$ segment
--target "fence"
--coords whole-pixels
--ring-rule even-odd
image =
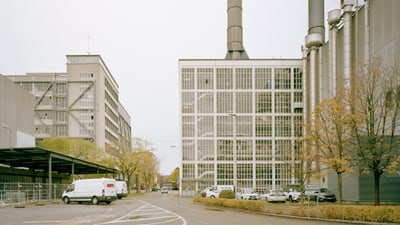
[[[14,206],[24,205],[28,203],[36,203],[38,204],[46,202],[56,201],[61,199],[62,192],[64,191],[67,185],[65,184],[52,184],[51,186],[47,183],[0,183],[0,201],[7,205]]]

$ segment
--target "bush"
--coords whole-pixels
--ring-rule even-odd
[[[219,198],[230,199],[235,199],[235,193],[231,190],[222,190],[219,195]]]

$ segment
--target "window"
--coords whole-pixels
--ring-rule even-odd
[[[275,112],[278,113],[290,113],[291,111],[291,93],[285,92],[279,92],[275,93]]]
[[[292,69],[288,68],[276,68],[275,71],[275,89],[290,89],[291,87],[290,70]]]
[[[287,161],[291,160],[291,141],[289,140],[276,140],[275,143],[275,160],[278,161]]]
[[[259,161],[271,161],[272,159],[272,140],[256,140],[256,160]]]
[[[194,137],[195,133],[195,126],[194,117],[192,116],[183,116],[182,119],[182,137]]]
[[[303,87],[303,83],[302,78],[303,80],[302,71],[300,68],[295,68],[293,69],[294,73],[294,89],[302,89]]]
[[[272,117],[270,116],[257,116],[256,119],[256,137],[272,137]]]
[[[250,92],[238,92],[240,93],[236,93],[236,112],[239,113],[251,113],[252,111],[252,93]]]
[[[197,71],[197,89],[213,89],[213,68],[198,68]]]
[[[270,68],[256,68],[255,71],[255,81],[256,89],[272,89],[272,78],[271,80],[272,69]]]
[[[195,107],[194,103],[195,99],[194,96],[195,96],[194,92],[183,92],[182,95],[182,113],[194,113],[195,109]]]
[[[252,69],[250,68],[240,68],[236,69],[236,89],[252,89]]]
[[[198,156],[197,156],[199,161],[213,161],[214,159],[214,141],[212,140],[198,140]]]
[[[182,143],[183,143],[182,148],[183,156],[182,156],[184,161],[191,161],[195,160],[195,141],[193,140],[183,140]]]
[[[198,107],[197,110],[198,113],[213,113],[214,103],[214,96],[212,92],[199,92],[197,98]]]
[[[290,137],[291,135],[291,120],[289,116],[276,116],[275,119],[275,136],[278,137]]]
[[[228,113],[233,112],[233,96],[232,92],[217,92],[217,113]]]
[[[194,76],[194,68],[182,68],[181,73],[182,73],[181,77],[181,81],[182,89],[185,90],[192,90],[195,88],[194,81],[195,81]]]
[[[197,125],[198,132],[197,136],[200,137],[213,137],[214,135],[214,117],[210,116],[202,116],[198,117],[197,121],[198,127]]]
[[[256,113],[271,113],[272,111],[272,94],[269,92],[258,92],[260,93],[256,93]]]
[[[233,89],[233,79],[232,75],[233,73],[231,68],[218,68],[216,69],[217,83],[217,89]]]
[[[253,159],[252,146],[252,141],[250,140],[237,140],[236,149],[237,160],[240,161],[250,161]]]
[[[233,160],[233,141],[231,140],[218,140],[217,143],[217,160],[220,161],[229,160]]]

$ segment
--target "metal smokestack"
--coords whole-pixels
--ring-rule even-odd
[[[228,5],[227,14],[228,18],[227,41],[227,53],[224,59],[231,60],[245,60],[249,59],[249,58],[243,46],[243,40],[242,17],[242,0],[228,0]]]
[[[308,13],[309,11],[308,24],[309,28],[308,29],[308,34],[315,33],[320,33],[322,40],[320,41],[325,42],[325,38],[324,17],[324,0],[309,0],[308,3]]]

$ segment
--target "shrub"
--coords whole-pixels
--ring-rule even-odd
[[[219,194],[220,199],[221,198],[228,199],[235,199],[235,193],[231,190],[222,190]]]

